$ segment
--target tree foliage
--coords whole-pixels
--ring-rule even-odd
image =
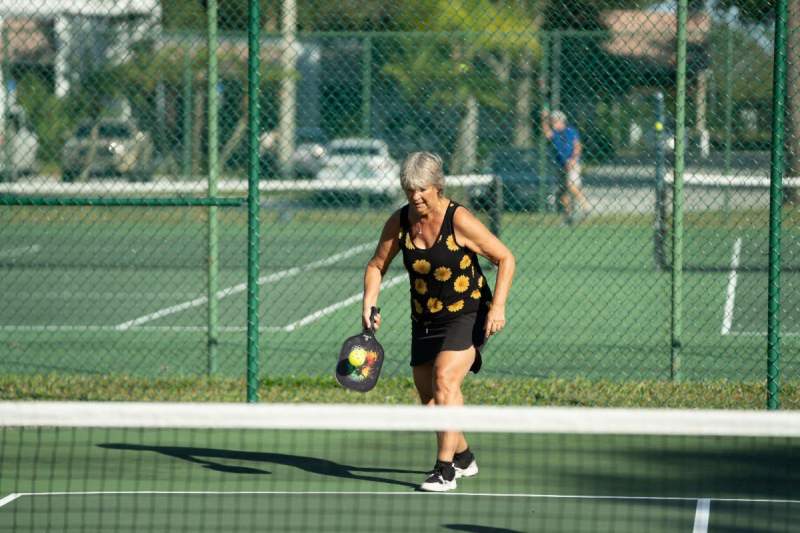
[[[719,10],[726,10],[732,8],[736,8],[741,19],[751,22],[765,23],[774,19],[776,2],[773,0],[718,0],[716,5]]]
[[[386,73],[394,77],[412,99],[428,106],[445,105],[461,105],[471,96],[476,97],[480,103],[491,107],[506,108],[510,103],[504,87],[491,65],[502,54],[514,55],[524,51],[538,57],[541,53],[536,26],[528,14],[512,6],[496,4],[487,0],[428,0],[417,4],[416,9],[403,12],[399,19],[400,27],[411,32],[429,32],[424,36],[411,36],[406,41],[407,45],[385,69]]]

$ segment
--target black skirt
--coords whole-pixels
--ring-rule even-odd
[[[486,317],[486,312],[474,312],[461,314],[451,320],[441,323],[422,322],[412,318],[411,366],[421,365],[434,360],[441,351],[462,351],[474,346],[476,350],[475,360],[469,370],[477,374],[482,365],[481,350],[486,342],[484,329]]]

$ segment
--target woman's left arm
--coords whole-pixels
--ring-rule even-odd
[[[465,208],[455,210],[454,217],[454,223],[455,237],[458,242],[476,253],[485,257],[498,267],[496,282],[491,307],[488,314],[485,329],[487,337],[503,329],[506,323],[505,312],[505,306],[515,270],[515,258],[511,251],[493,234],[486,227],[481,221]]]

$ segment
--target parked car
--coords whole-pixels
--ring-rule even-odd
[[[297,143],[291,160],[294,171],[297,176],[303,178],[313,178],[323,167],[327,158],[327,139],[323,131],[319,128],[298,128],[296,135]]]
[[[63,149],[62,158],[63,169],[62,180],[69,183],[85,173],[89,175],[122,176],[132,181],[146,181],[151,179],[153,170],[154,146],[150,134],[138,129],[131,121],[115,119],[103,119],[96,122],[84,122],[79,125],[74,134],[66,143]]]
[[[28,122],[23,107],[13,105],[6,115],[5,132],[0,131],[0,178],[9,180],[18,175],[34,173],[36,169],[36,158],[39,147],[39,140]]]
[[[388,182],[399,177],[400,168],[399,163],[390,156],[387,144],[383,140],[363,138],[346,138],[332,141],[328,147],[328,156],[323,167],[318,174],[318,179],[333,180],[361,179],[366,178]]]
[[[399,191],[400,164],[390,156],[387,144],[383,140],[364,138],[346,138],[332,141],[328,146],[327,158],[323,167],[317,174],[317,180],[329,182],[331,186],[330,192],[336,193],[339,198],[349,197],[370,198],[389,200]]]
[[[327,155],[326,145],[327,139],[324,132],[319,128],[301,127],[296,130],[295,134],[296,140],[295,149],[290,159],[295,176],[301,178],[313,178],[324,165]],[[266,175],[275,175],[278,171],[278,133],[275,129],[271,131],[262,133],[259,142],[259,151],[262,173]]]
[[[503,186],[503,208],[510,211],[538,211],[555,204],[555,179],[549,171],[549,163],[545,164],[546,176],[540,176],[538,151],[531,149],[512,148],[497,151],[491,155],[485,172],[500,176]],[[475,209],[486,210],[495,204],[495,194],[491,185],[483,185],[471,188],[469,194],[470,203]]]

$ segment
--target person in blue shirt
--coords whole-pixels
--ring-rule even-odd
[[[550,113],[545,110],[542,114],[542,129],[545,136],[552,143],[559,172],[557,185],[558,189],[559,201],[562,207],[566,222],[570,225],[576,218],[577,206],[585,213],[589,210],[589,205],[582,191],[580,158],[583,149],[577,129],[567,124],[566,115],[562,112],[557,110]],[[572,199],[579,205],[573,206]]]

